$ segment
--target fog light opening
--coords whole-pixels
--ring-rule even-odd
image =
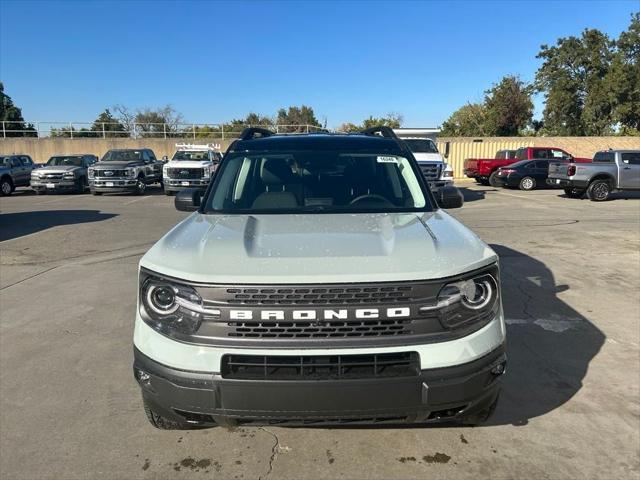
[[[501,363],[493,367],[490,372],[494,375],[497,376],[503,375],[506,371],[506,362],[501,362]]]

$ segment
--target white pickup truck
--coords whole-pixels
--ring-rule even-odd
[[[203,190],[208,186],[222,158],[219,144],[196,145],[192,144],[178,143],[172,159],[163,166],[163,170],[164,190],[166,195],[172,195],[181,190],[188,188],[197,188]]]

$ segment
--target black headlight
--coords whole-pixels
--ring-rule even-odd
[[[219,311],[204,308],[201,297],[194,288],[188,285],[142,270],[140,274],[139,304],[140,314],[144,321],[155,329],[168,335],[177,334],[194,334],[199,328],[203,320],[219,315]]]
[[[420,313],[424,315],[436,315],[444,327],[448,329],[454,329],[466,327],[472,324],[485,323],[492,319],[498,312],[500,304],[500,292],[497,268],[492,268],[491,271],[476,274],[447,284],[441,288],[435,304],[426,306],[420,308]]]

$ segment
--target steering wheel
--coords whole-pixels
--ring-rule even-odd
[[[349,205],[353,205],[367,200],[371,200],[384,202],[385,204],[392,205],[387,198],[377,194],[365,194],[360,196],[359,196],[352,200],[349,204]]]

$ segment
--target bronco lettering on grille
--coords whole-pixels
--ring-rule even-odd
[[[285,320],[285,315],[290,315],[291,319],[296,320],[321,320],[348,319],[349,313],[348,309],[326,310],[264,310],[260,311],[260,320]],[[410,307],[392,307],[386,309],[382,312],[377,308],[359,308],[352,311],[353,317],[357,319],[372,319],[379,318],[381,314],[386,314],[386,318],[405,318],[410,316]],[[241,310],[231,309],[229,315],[231,320],[253,320],[254,311],[250,310]]]

